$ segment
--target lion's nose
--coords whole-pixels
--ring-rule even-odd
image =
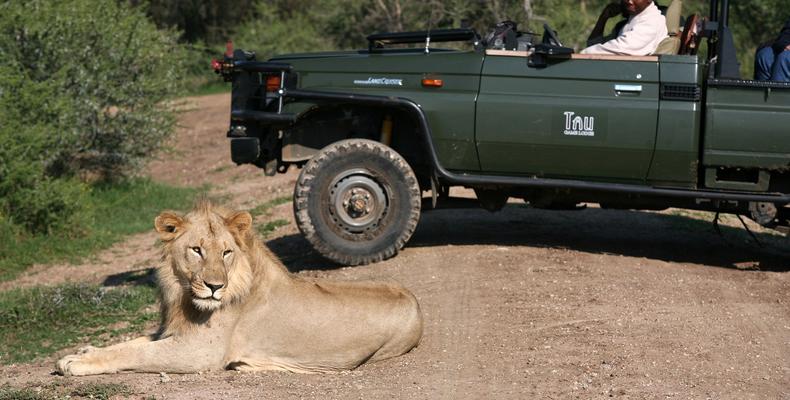
[[[204,281],[205,286],[209,288],[212,292],[213,293],[220,289],[225,285],[221,283],[217,284],[215,284]]]

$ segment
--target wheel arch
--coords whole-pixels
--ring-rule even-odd
[[[282,162],[300,164],[306,162],[317,154],[323,148],[339,141],[349,139],[369,139],[385,144],[397,152],[405,159],[417,176],[422,187],[429,185],[432,168],[430,150],[425,144],[430,132],[425,132],[420,120],[421,116],[415,110],[395,105],[369,104],[361,101],[351,103],[330,103],[316,104],[304,111],[288,129],[283,131],[282,142]]]

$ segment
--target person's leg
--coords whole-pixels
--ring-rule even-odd
[[[771,81],[790,82],[790,50],[786,50],[776,55],[772,70],[771,77]]]
[[[766,80],[771,80],[772,68],[775,60],[775,56],[773,50],[769,45],[758,50],[755,57],[755,80],[765,81]]]

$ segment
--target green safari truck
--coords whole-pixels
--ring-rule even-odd
[[[757,81],[741,78],[728,22],[729,0],[711,0],[710,16],[689,15],[682,30],[679,26],[678,0],[674,0],[667,17],[671,35],[660,54],[645,56],[580,55],[563,46],[556,31],[545,25],[544,35],[501,30],[483,39],[470,29],[371,34],[367,50],[281,55],[266,61],[255,60],[255,53],[229,48],[223,60],[214,62],[214,69],[233,85],[229,135],[233,162],[256,164],[268,175],[285,172],[292,164],[302,169],[295,187],[293,206],[298,227],[319,253],[341,264],[355,265],[379,261],[396,255],[415,231],[422,210],[473,204],[494,212],[502,208],[510,197],[520,198],[539,208],[572,208],[581,203],[598,203],[602,208],[659,209],[674,207],[745,215],[762,225],[782,230],[788,228],[790,191],[790,83]],[[456,186],[474,189],[477,199],[452,198],[449,188]],[[458,50],[435,47],[435,42],[472,42],[474,49]],[[708,43],[705,57],[695,54],[702,40]]]

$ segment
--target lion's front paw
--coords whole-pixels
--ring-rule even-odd
[[[56,371],[64,376],[81,376],[113,372],[115,371],[109,371],[102,367],[98,362],[90,360],[86,353],[66,356],[59,360],[56,364]]]
[[[82,356],[78,354],[62,357],[56,364],[56,368],[57,372],[64,376],[68,376],[79,375],[74,373],[74,369],[80,369],[78,368],[73,368],[77,365],[75,363],[79,362]]]

